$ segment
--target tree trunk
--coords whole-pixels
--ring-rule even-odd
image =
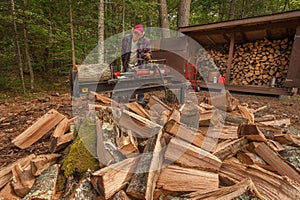
[[[222,1],[222,5],[221,5],[219,13],[220,13],[219,16],[219,21],[223,21],[224,19],[225,12],[226,6],[225,5],[225,1]]]
[[[160,25],[162,29],[163,27],[162,34],[163,38],[167,38],[170,37],[169,25],[168,12],[167,8],[167,4],[166,0],[158,0],[159,5],[159,9]]]
[[[245,16],[246,4],[247,6],[246,0],[243,0],[242,3],[242,7],[241,11],[240,18],[244,18]]]
[[[191,0],[180,0],[178,10],[178,20],[177,24],[178,28],[181,27],[186,26],[190,25],[189,24],[190,8]]]
[[[11,9],[12,21],[13,25],[14,39],[16,55],[16,59],[19,66],[19,69],[21,81],[24,94],[26,94],[26,90],[25,86],[23,70],[23,65],[22,61],[20,48],[18,38],[17,26],[16,24],[15,17],[14,0],[11,0]]]
[[[23,24],[24,28],[23,28],[25,43],[25,54],[27,62],[30,75],[30,88],[33,89],[34,89],[34,74],[31,62],[30,54],[29,53],[28,40],[27,23],[26,24],[27,20],[27,17],[25,13],[26,6],[27,2],[27,0],[23,0],[24,9],[23,10],[24,20]]]
[[[230,7],[229,16],[229,20],[233,20],[235,17],[235,7],[236,1],[234,0],[230,0]]]
[[[71,48],[72,54],[72,67],[74,67],[76,65],[75,50],[74,36],[73,29],[73,15],[72,4],[72,0],[69,0],[69,10],[70,24],[70,28],[71,40],[72,50]]]
[[[98,19],[98,55],[98,63],[104,63],[104,0],[99,0],[99,5],[98,10],[99,8]]]
[[[125,31],[125,7],[126,9],[125,4],[125,0],[123,0],[122,3],[122,32],[124,37]]]

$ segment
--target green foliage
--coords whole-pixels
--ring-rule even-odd
[[[24,50],[24,35],[23,28],[25,22],[27,27],[30,56],[34,72],[37,73],[43,73],[46,78],[50,74],[59,75],[63,74],[71,68],[71,48],[70,29],[69,8],[68,1],[54,1],[44,0],[28,1],[15,1],[16,20],[19,36],[19,40],[25,73],[28,72]],[[159,14],[158,12],[159,4],[157,0],[149,0],[145,1],[135,0],[105,0],[105,39],[125,31],[130,30],[135,24],[140,23],[148,27],[159,27]],[[97,46],[98,36],[98,0],[72,0],[76,63],[81,64],[89,53]],[[12,27],[11,22],[10,1],[0,1],[0,74],[0,85],[1,89],[19,92],[17,81],[19,68],[16,62]],[[235,19],[250,17],[292,10],[300,9],[300,0],[276,0],[272,1],[256,0],[236,0],[235,11]],[[190,25],[194,25],[228,20],[230,5],[230,0],[191,0]],[[177,30],[177,16],[179,0],[167,0],[168,10],[170,25],[170,29]],[[123,11],[125,7],[124,18],[124,28],[123,25]],[[112,53],[108,52],[107,60]],[[121,64],[117,60],[116,63]],[[35,87],[38,87],[37,82]]]
[[[293,10],[300,9],[300,1],[296,0],[276,0],[272,1],[256,0],[255,1],[251,0],[236,0],[235,7],[235,12],[234,19],[238,19],[243,18],[271,14]],[[191,3],[190,25],[195,25],[200,24],[211,23],[221,21],[229,20],[230,0],[193,0]]]

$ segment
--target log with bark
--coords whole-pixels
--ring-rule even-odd
[[[272,40],[264,39],[242,44],[236,44],[234,48],[234,53],[230,73],[230,84],[239,85],[271,86],[272,80],[275,77],[275,84],[272,86],[279,87],[284,85],[288,70],[293,41],[288,38],[282,38],[284,39]],[[207,52],[206,50],[199,52],[199,56],[201,65],[199,68],[203,79],[211,81],[208,76],[210,69],[214,68],[215,70],[219,70],[220,74],[226,74],[228,58],[228,45],[221,49],[217,48],[207,48]]]
[[[23,198],[24,200],[37,199],[52,199],[56,192],[56,187],[59,170],[59,168],[58,164],[54,164],[46,169],[37,179],[31,189],[29,193]]]
[[[31,154],[27,156],[18,160],[15,162],[5,167],[0,169],[0,189],[6,185],[12,178],[13,176],[12,172],[13,168],[17,165],[22,166],[20,167],[24,169],[30,165],[30,161],[36,156],[33,154]]]
[[[92,174],[92,181],[94,188],[99,192],[97,193],[103,194],[104,198],[107,199],[111,198],[111,197],[119,191],[123,189],[128,183],[133,175],[135,171],[135,169],[140,158],[140,156],[134,156],[136,157],[129,158],[101,169],[97,171]]]
[[[157,144],[158,146],[157,139],[161,139],[161,130],[159,130],[158,134],[155,135],[151,137],[147,140],[147,143],[142,155],[140,159],[134,174],[126,190],[126,193],[133,197],[137,199],[144,199],[146,194],[147,186],[148,175],[150,168],[151,162],[153,158],[153,152],[156,146]],[[159,136],[160,138],[157,137]]]
[[[298,182],[300,185],[300,174],[298,170],[293,166],[283,159],[278,153],[273,150],[267,145],[264,143],[254,143],[254,152],[256,152],[262,159],[276,170],[280,175],[289,177],[289,178],[294,180]]]

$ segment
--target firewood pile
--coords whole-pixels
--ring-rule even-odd
[[[126,103],[118,103],[107,97],[93,92],[90,96],[96,100],[87,103],[88,110],[85,119],[68,119],[55,110],[51,110],[39,119],[28,129],[12,140],[13,144],[24,151],[32,144],[39,141],[43,137],[49,137],[52,154],[44,155],[31,154],[5,167],[0,170],[0,199],[152,199],[172,199],[176,197],[180,199],[232,199],[245,195],[260,199],[300,199],[300,174],[298,169],[282,157],[279,153],[284,149],[286,145],[300,147],[300,137],[289,132],[285,127],[290,125],[290,119],[277,119],[273,116],[266,114],[268,107],[264,106],[257,109],[251,109],[247,104],[241,104],[227,92],[207,98],[204,102],[187,102],[182,105],[167,105],[157,97],[151,96],[147,105],[143,107],[136,102]],[[68,173],[64,170],[68,169],[65,163],[72,151],[83,152],[76,144],[88,135],[93,136],[89,141],[95,149],[90,151],[91,157],[97,161],[95,169],[90,163],[87,169],[81,170],[80,166],[85,164],[84,158],[74,157],[74,170]],[[94,129],[81,128],[89,125]],[[80,135],[83,129],[88,131]],[[76,125],[77,121],[81,121],[80,125]],[[87,125],[82,124],[88,119]]]
[[[236,44],[234,48],[234,52],[230,75],[230,84],[237,85],[247,85],[270,86],[273,77],[275,80],[275,86],[280,87],[284,86],[285,80],[287,75],[289,64],[292,47],[292,41],[287,38],[279,40],[272,40],[265,39],[243,44]],[[209,48],[206,50],[202,49],[199,53],[200,58],[199,67],[200,72],[203,77],[207,77],[209,71],[215,70],[219,70],[221,74],[226,75],[226,71],[228,58],[228,45],[221,49],[213,48]]]

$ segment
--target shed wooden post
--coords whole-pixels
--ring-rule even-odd
[[[286,85],[284,86],[291,88],[300,88],[300,56],[299,58],[300,50],[300,26],[297,26],[293,44],[292,51],[290,59],[289,68],[286,80]]]
[[[230,78],[230,73],[233,56],[234,50],[235,37],[235,33],[232,33],[230,37],[230,41],[229,54],[227,65],[226,76],[226,84],[229,84]]]

